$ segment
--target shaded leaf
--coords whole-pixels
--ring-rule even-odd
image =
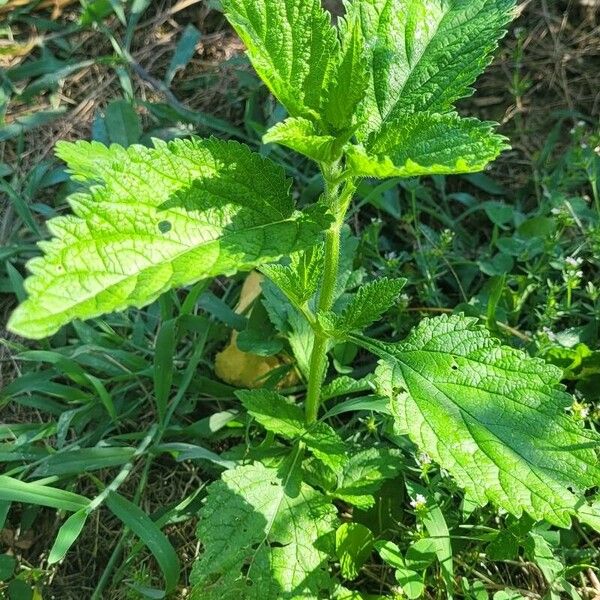
[[[239,599],[244,600],[280,600],[298,598],[316,598],[332,587],[326,561],[332,545],[328,540],[336,526],[336,511],[326,498],[308,485],[301,483],[294,496],[287,494],[285,482],[280,479],[274,469],[269,469],[258,463],[224,472],[221,480],[209,485],[207,502],[201,513],[197,536],[203,542],[203,552],[194,567],[191,580],[193,585],[191,598],[195,600]]]
[[[325,423],[319,422],[306,428],[304,413],[301,408],[288,402],[283,396],[268,390],[258,390],[246,391],[237,391],[237,395],[246,409],[265,429],[292,441],[301,439],[317,458],[335,471],[339,471],[346,460],[347,449],[344,443],[335,430]]]
[[[336,497],[362,509],[367,509],[373,506],[375,502],[373,495],[383,484],[386,480],[395,478],[400,472],[402,468],[402,454],[397,450],[382,448],[370,448],[356,453],[350,457],[343,470],[338,476],[338,484],[336,489],[332,494]]]

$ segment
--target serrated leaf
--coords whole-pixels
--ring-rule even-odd
[[[75,215],[52,219],[47,225],[55,239],[40,244],[46,256],[34,259],[28,265],[33,275],[25,282],[29,297],[12,315],[8,325],[12,331],[31,338],[40,338],[51,334],[74,318],[86,319],[132,306],[143,307],[172,287],[191,284],[201,279],[243,270],[312,245],[317,241],[324,222],[318,208],[302,213],[295,212],[287,181],[281,168],[235,142],[192,139],[174,141],[168,144],[156,140],[154,148],[112,146],[108,148],[98,143],[58,144],[58,155],[67,162],[75,178],[89,185],[89,192],[73,194],[69,199]]]
[[[291,117],[271,127],[263,137],[263,143],[277,143],[287,147],[317,162],[331,163],[340,157],[344,146],[353,134],[353,129],[348,129],[337,136],[321,133],[315,124],[308,119],[300,117]]]
[[[492,53],[514,14],[515,0],[354,0],[350,5],[349,11],[358,15],[365,44],[370,49],[371,83],[362,110],[367,121],[363,131],[364,136],[379,129],[385,123],[405,114],[424,111],[444,113],[451,110],[458,99],[472,93],[471,85],[490,62]]]
[[[287,493],[285,484],[274,469],[269,469],[258,463],[224,472],[221,480],[209,485],[206,504],[201,513],[198,535],[203,545],[203,552],[192,572],[192,599],[275,600],[320,597],[333,586],[327,568],[328,553],[333,550],[330,540],[337,523],[335,508],[324,496],[303,482],[293,497]]]
[[[397,426],[444,468],[448,470],[469,495],[481,504],[491,501],[516,516],[526,512],[536,519],[545,519],[554,524],[566,527],[582,502],[584,490],[600,483],[597,453],[590,447],[598,444],[598,436],[582,428],[564,412],[572,400],[559,383],[562,371],[518,350],[503,346],[473,319],[460,316],[444,316],[433,319],[425,319],[403,343],[385,343],[356,336],[355,340],[381,358],[376,377],[383,393],[390,398]]]
[[[339,472],[346,461],[347,450],[346,446],[335,430],[325,423],[319,422],[312,425],[307,429],[305,422],[303,410],[298,406],[291,404],[282,396],[269,390],[243,390],[236,393],[249,414],[255,418],[266,429],[289,440],[302,440],[317,458],[335,472]]]
[[[338,476],[338,484],[336,490],[332,493],[336,497],[362,509],[367,509],[373,506],[375,502],[373,495],[383,484],[388,479],[393,479],[400,473],[402,466],[401,451],[385,448],[369,448],[353,455],[348,461],[343,470]]]
[[[351,331],[360,331],[378,320],[393,306],[406,282],[406,279],[389,279],[384,277],[361,286],[359,290],[352,298],[347,306],[340,315],[331,314],[328,316],[333,325],[333,334],[341,335]]]
[[[308,117],[318,115],[321,107],[323,91],[327,87],[333,65],[332,60],[338,52],[337,34],[331,23],[331,16],[322,8],[320,0],[223,0],[223,6],[227,17],[245,44],[250,59],[258,74],[291,115]]]
[[[337,378],[322,387],[321,394],[321,398],[322,402],[335,398],[361,392],[373,390],[372,380],[372,376],[370,375],[359,380],[344,375]]]
[[[355,175],[380,178],[393,177],[412,177],[437,174],[470,173],[481,170],[504,150],[508,148],[505,138],[493,133],[493,124],[470,118],[461,118],[455,114],[443,114],[419,113],[399,119],[387,121],[373,139],[365,146],[351,146],[348,151],[351,169]]]
[[[289,265],[270,264],[261,266],[260,270],[275,283],[299,309],[314,296],[318,288],[323,271],[323,262],[324,254],[322,246],[316,246],[303,252],[292,254]]]
[[[341,18],[338,22],[339,35],[341,40],[340,53],[333,77],[330,83],[323,111],[325,119],[335,130],[339,131],[354,127],[354,119],[357,107],[364,98],[370,78],[370,67],[366,45],[362,33],[357,13],[350,13],[345,18]]]

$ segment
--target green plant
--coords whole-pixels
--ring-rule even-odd
[[[360,179],[478,172],[508,146],[490,123],[459,117],[454,108],[486,65],[515,8],[513,0],[353,0],[336,28],[318,0],[225,0],[225,12],[245,43],[257,72],[290,115],[267,132],[263,141],[283,145],[317,162],[324,180],[324,193],[316,204],[297,210],[283,168],[236,142],[194,139],[125,148],[94,143],[58,144],[58,154],[87,189],[70,197],[74,216],[55,218],[48,225],[55,238],[42,244],[45,255],[29,262],[28,297],[10,318],[11,330],[36,340],[52,334],[67,323],[153,302],[170,289],[257,267],[271,280],[267,311],[274,322],[284,313],[293,326],[288,339],[307,383],[304,401],[267,389],[237,392],[242,407],[268,434],[246,457],[233,451],[223,459],[235,463],[209,489],[198,527],[203,550],[193,572],[194,598],[278,598],[359,597],[341,586],[355,578],[374,542],[368,532],[339,521],[337,505],[364,511],[376,504],[380,488],[404,469],[402,452],[383,443],[346,439],[328,420],[361,407],[393,415],[395,445],[415,444],[452,475],[473,503],[492,503],[519,518],[523,514],[566,528],[574,515],[593,524],[598,520],[584,493],[600,483],[595,435],[564,413],[573,401],[560,385],[561,371],[516,349],[503,347],[475,319],[461,316],[426,319],[401,343],[383,342],[364,333],[396,303],[405,280],[382,278],[366,283],[354,294],[347,294],[348,275],[342,264],[346,216]],[[30,498],[74,513],[65,532],[82,525],[90,511],[105,501],[116,515],[129,515],[132,530],[154,548],[171,589],[176,578],[159,528],[117,493],[118,481],[91,503],[80,495],[58,496],[48,483],[6,481],[3,500]],[[423,523],[431,543],[413,544],[410,557],[382,558],[397,568],[399,583],[418,597],[423,591],[422,573],[437,559],[448,597],[455,593],[448,533],[435,499],[414,488],[410,491],[414,510],[430,509]],[[380,358],[376,372],[363,381],[341,376],[325,385],[331,350],[357,347]],[[161,441],[181,397],[169,401],[170,382],[155,386],[157,424],[128,458]],[[324,400],[364,391],[374,384],[378,397],[336,404],[323,414]],[[258,353],[272,351],[257,327],[243,342]],[[166,320],[157,343],[173,341],[175,324]],[[191,293],[181,311],[185,315],[196,298]],[[339,573],[329,567],[338,559]]]

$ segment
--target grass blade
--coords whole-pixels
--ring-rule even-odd
[[[180,562],[174,549],[167,537],[149,517],[137,506],[117,493],[111,493],[106,500],[107,505],[114,515],[133,531],[148,548],[156,559],[163,574],[167,591],[172,591],[178,584],[180,572]]]
[[[70,548],[75,542],[79,536],[86,522],[88,515],[87,510],[82,509],[70,515],[60,528],[55,541],[49,555],[48,560],[49,565],[55,564],[63,559]]]
[[[85,508],[89,505],[89,500],[85,497],[74,493],[33,482],[24,482],[8,476],[0,475],[0,501],[19,502],[32,504],[69,511],[76,511]]]

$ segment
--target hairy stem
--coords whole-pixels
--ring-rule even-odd
[[[331,310],[335,297],[335,290],[338,277],[340,261],[340,241],[341,231],[350,200],[355,188],[354,181],[347,181],[340,194],[339,171],[338,164],[322,168],[326,186],[325,198],[334,217],[334,221],[325,236],[324,270],[317,308],[319,313]],[[314,332],[314,342],[309,365],[309,376],[305,406],[307,425],[317,421],[320,399],[320,394],[327,363],[328,337],[316,326]]]

